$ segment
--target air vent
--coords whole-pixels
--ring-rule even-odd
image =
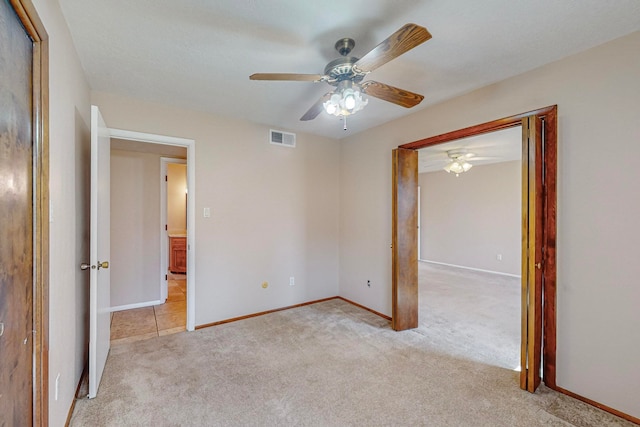
[[[296,145],[296,135],[293,133],[284,132],[271,129],[270,132],[270,143],[276,145],[284,146],[294,148]]]

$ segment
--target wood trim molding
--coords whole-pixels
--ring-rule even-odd
[[[34,317],[33,321],[35,334],[34,338],[33,405],[33,424],[39,426],[48,426],[48,417],[49,311],[49,109],[49,52],[48,35],[31,0],[10,0],[10,4],[13,8],[33,42],[33,143],[34,168],[33,172],[34,194],[34,286],[33,291]]]
[[[555,114],[557,110],[557,104],[539,109],[476,125],[446,133],[422,139],[408,143],[399,146],[399,148],[418,149],[471,136],[479,135],[513,127],[520,125],[523,118],[535,115],[545,117],[549,114]]]
[[[391,318],[376,311],[361,305],[339,296],[331,297],[284,307],[251,314],[232,318],[210,323],[199,325],[195,327],[196,330],[234,322],[251,318],[257,317],[268,314],[291,309],[315,304],[332,300],[338,299],[375,314],[391,322]]]
[[[84,368],[78,383],[75,394],[75,397],[70,407],[66,421],[64,425],[65,427],[69,426],[71,421],[76,404],[77,400],[88,397],[87,395],[81,396],[80,394],[82,390],[88,388],[88,381],[89,383],[88,374],[88,359],[85,363]]]
[[[581,401],[624,419],[633,423],[640,425],[640,418],[635,417],[622,412],[590,399],[556,386],[554,389],[559,392],[566,395]]]
[[[259,312],[242,316],[227,319],[215,322],[195,326],[196,330],[205,328],[224,324],[247,319],[286,310],[305,306],[327,301],[335,299],[340,297],[336,296],[307,302],[275,309]]]
[[[553,389],[557,389],[556,382],[556,246],[557,172],[557,104],[530,111],[438,135],[422,139],[398,146],[398,147],[416,150],[422,148],[463,138],[501,130],[521,125],[522,119],[534,115],[543,118],[545,123],[544,130],[545,141],[544,160],[545,175],[544,198],[544,254],[543,271],[544,279],[543,348],[544,358],[543,379],[546,385]]]
[[[390,322],[392,321],[392,317],[383,314],[367,307],[347,299],[340,296],[336,297],[336,298],[344,301],[357,307],[370,312]]]

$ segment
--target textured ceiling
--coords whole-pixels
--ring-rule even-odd
[[[91,88],[252,121],[283,130],[312,133],[337,138],[356,133],[442,101],[540,66],[640,29],[640,1],[636,0],[409,0],[401,1],[363,0],[314,2],[295,0],[59,0]],[[319,97],[331,88],[326,83],[250,81],[248,76],[257,72],[322,73],[327,62],[339,56],[332,48],[337,39],[352,37],[357,43],[351,55],[360,57],[408,21],[424,26],[434,35],[432,39],[372,72],[368,78],[425,95],[424,102],[410,110],[373,98],[364,110],[350,117],[346,133],[338,118],[323,113],[312,121],[302,123],[299,119]]]

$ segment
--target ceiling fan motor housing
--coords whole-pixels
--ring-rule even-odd
[[[342,57],[328,63],[323,73],[330,78],[326,82],[335,86],[341,81],[346,80],[351,80],[356,83],[360,82],[364,78],[365,74],[356,73],[353,66],[358,60],[360,58],[352,57]]]
[[[344,38],[339,40],[338,40],[334,46],[336,50],[340,53],[341,56],[345,56],[349,55],[349,54],[355,45],[355,41],[353,39],[349,38]]]

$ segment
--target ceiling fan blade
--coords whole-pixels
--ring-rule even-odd
[[[300,121],[307,121],[315,119],[324,109],[323,104],[330,98],[332,93],[327,93],[320,98],[300,119]]]
[[[359,71],[366,73],[370,72],[431,38],[431,34],[424,27],[410,23],[401,28],[357,61],[354,66]]]
[[[424,96],[419,94],[413,93],[399,88],[374,81],[369,80],[361,84],[364,92],[368,95],[408,108],[418,105],[424,98]]]
[[[257,80],[280,81],[320,81],[326,76],[315,74],[306,74],[284,73],[257,73],[250,76],[250,80]]]

